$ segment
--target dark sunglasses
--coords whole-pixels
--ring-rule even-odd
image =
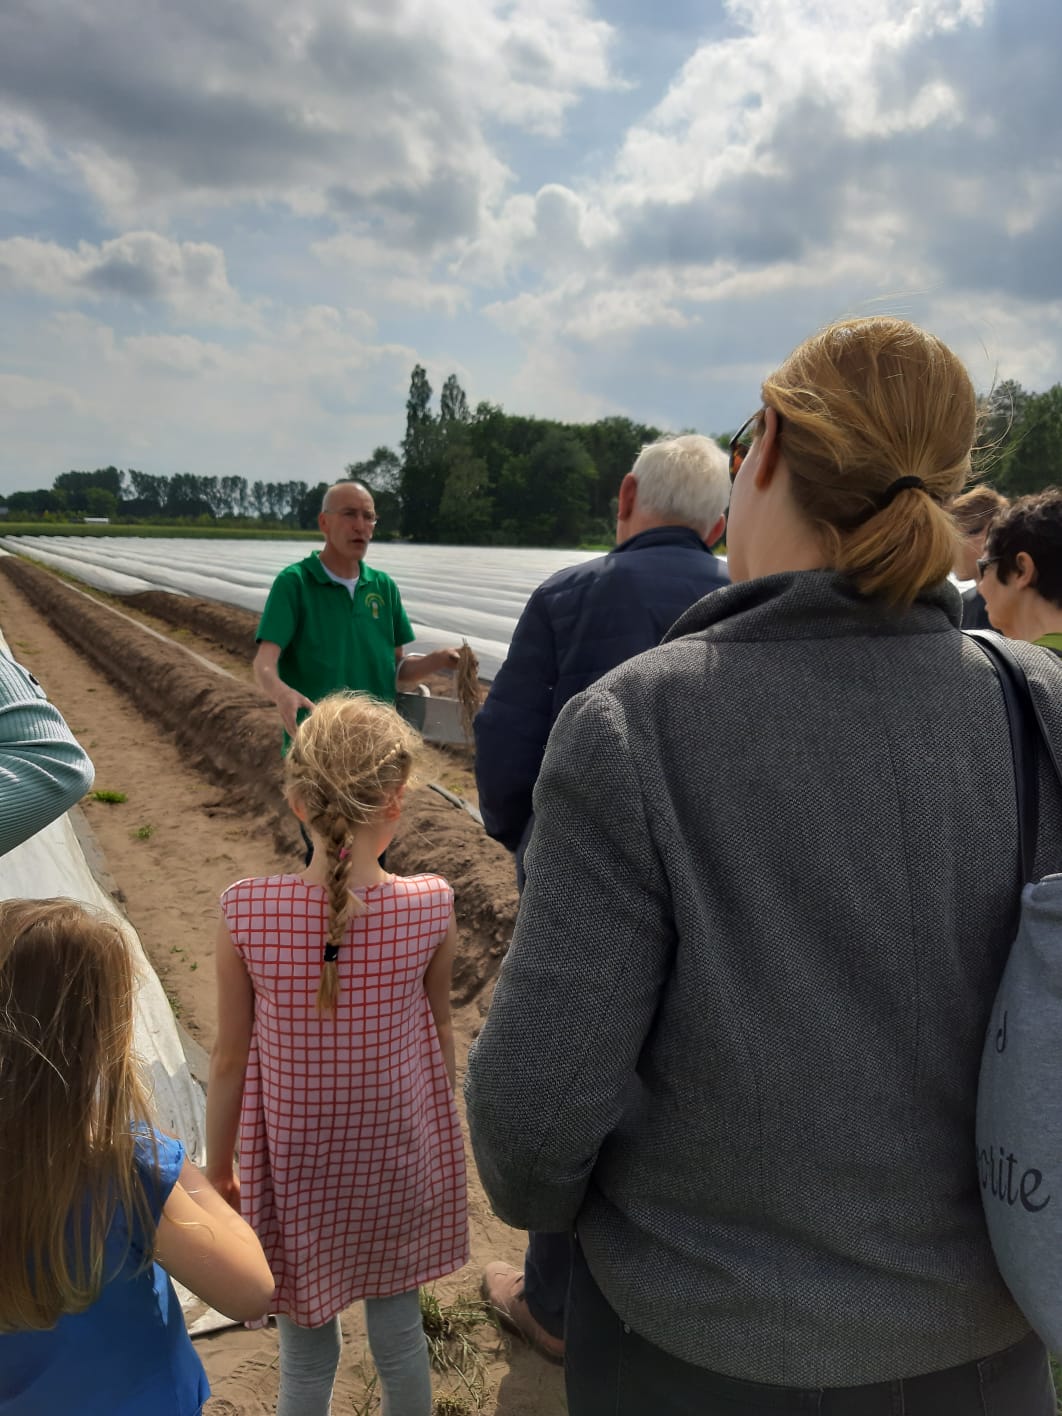
[[[729,475],[732,485],[735,480],[739,470],[753,442],[762,430],[763,408],[751,415],[731,439],[729,445]]]
[[[982,579],[987,568],[991,565],[997,563],[1002,558],[997,556],[979,558],[975,563],[978,580]]]

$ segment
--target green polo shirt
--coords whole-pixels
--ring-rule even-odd
[[[395,650],[415,639],[396,584],[388,575],[362,563],[353,599],[347,587],[330,579],[316,552],[280,572],[272,586],[258,626],[256,639],[280,645],[278,670],[281,680],[315,702],[341,688],[362,691],[391,704],[395,699]]]
[[[1051,632],[1034,641],[1034,643],[1041,646],[1049,648],[1057,654],[1062,656],[1062,633],[1056,632]]]

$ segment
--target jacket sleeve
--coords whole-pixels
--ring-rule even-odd
[[[617,1125],[672,962],[675,934],[665,876],[648,828],[639,783],[629,755],[625,714],[610,694],[596,686],[570,701],[553,730],[535,797],[535,830],[526,863],[528,876],[512,945],[504,962],[486,1023],[469,1059],[465,1096],[473,1148],[484,1187],[498,1215],[511,1226],[543,1232],[569,1231],[577,1218],[601,1145]]]
[[[48,825],[78,801],[92,785],[94,772],[90,759],[77,742],[57,709],[49,703],[33,676],[7,656],[0,653],[0,854],[7,853]]]
[[[486,702],[475,718],[476,776],[479,806],[487,833],[511,851],[516,851],[532,816],[532,795],[551,728],[553,691],[557,676],[556,649],[552,626],[540,593],[535,591],[519,619],[505,661],[494,680]]]

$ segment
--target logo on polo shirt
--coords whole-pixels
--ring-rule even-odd
[[[378,620],[384,606],[384,602],[381,596],[375,592],[369,592],[365,598],[365,602],[371,613],[374,620]]]

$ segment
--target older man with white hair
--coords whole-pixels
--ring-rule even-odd
[[[619,487],[616,547],[606,555],[560,571],[536,589],[520,617],[506,659],[475,722],[477,782],[480,808],[488,833],[515,853],[518,882],[523,885],[522,857],[533,826],[532,794],[552,725],[569,699],[625,660],[657,645],[671,624],[698,599],[729,582],[724,564],[709,551],[722,537],[730,488],[727,456],[710,438],[685,434],[646,445]],[[570,1265],[569,1236],[531,1234],[523,1272],[503,1263],[491,1263],[484,1274],[484,1292],[500,1316],[549,1359],[563,1357],[564,1303]]]

